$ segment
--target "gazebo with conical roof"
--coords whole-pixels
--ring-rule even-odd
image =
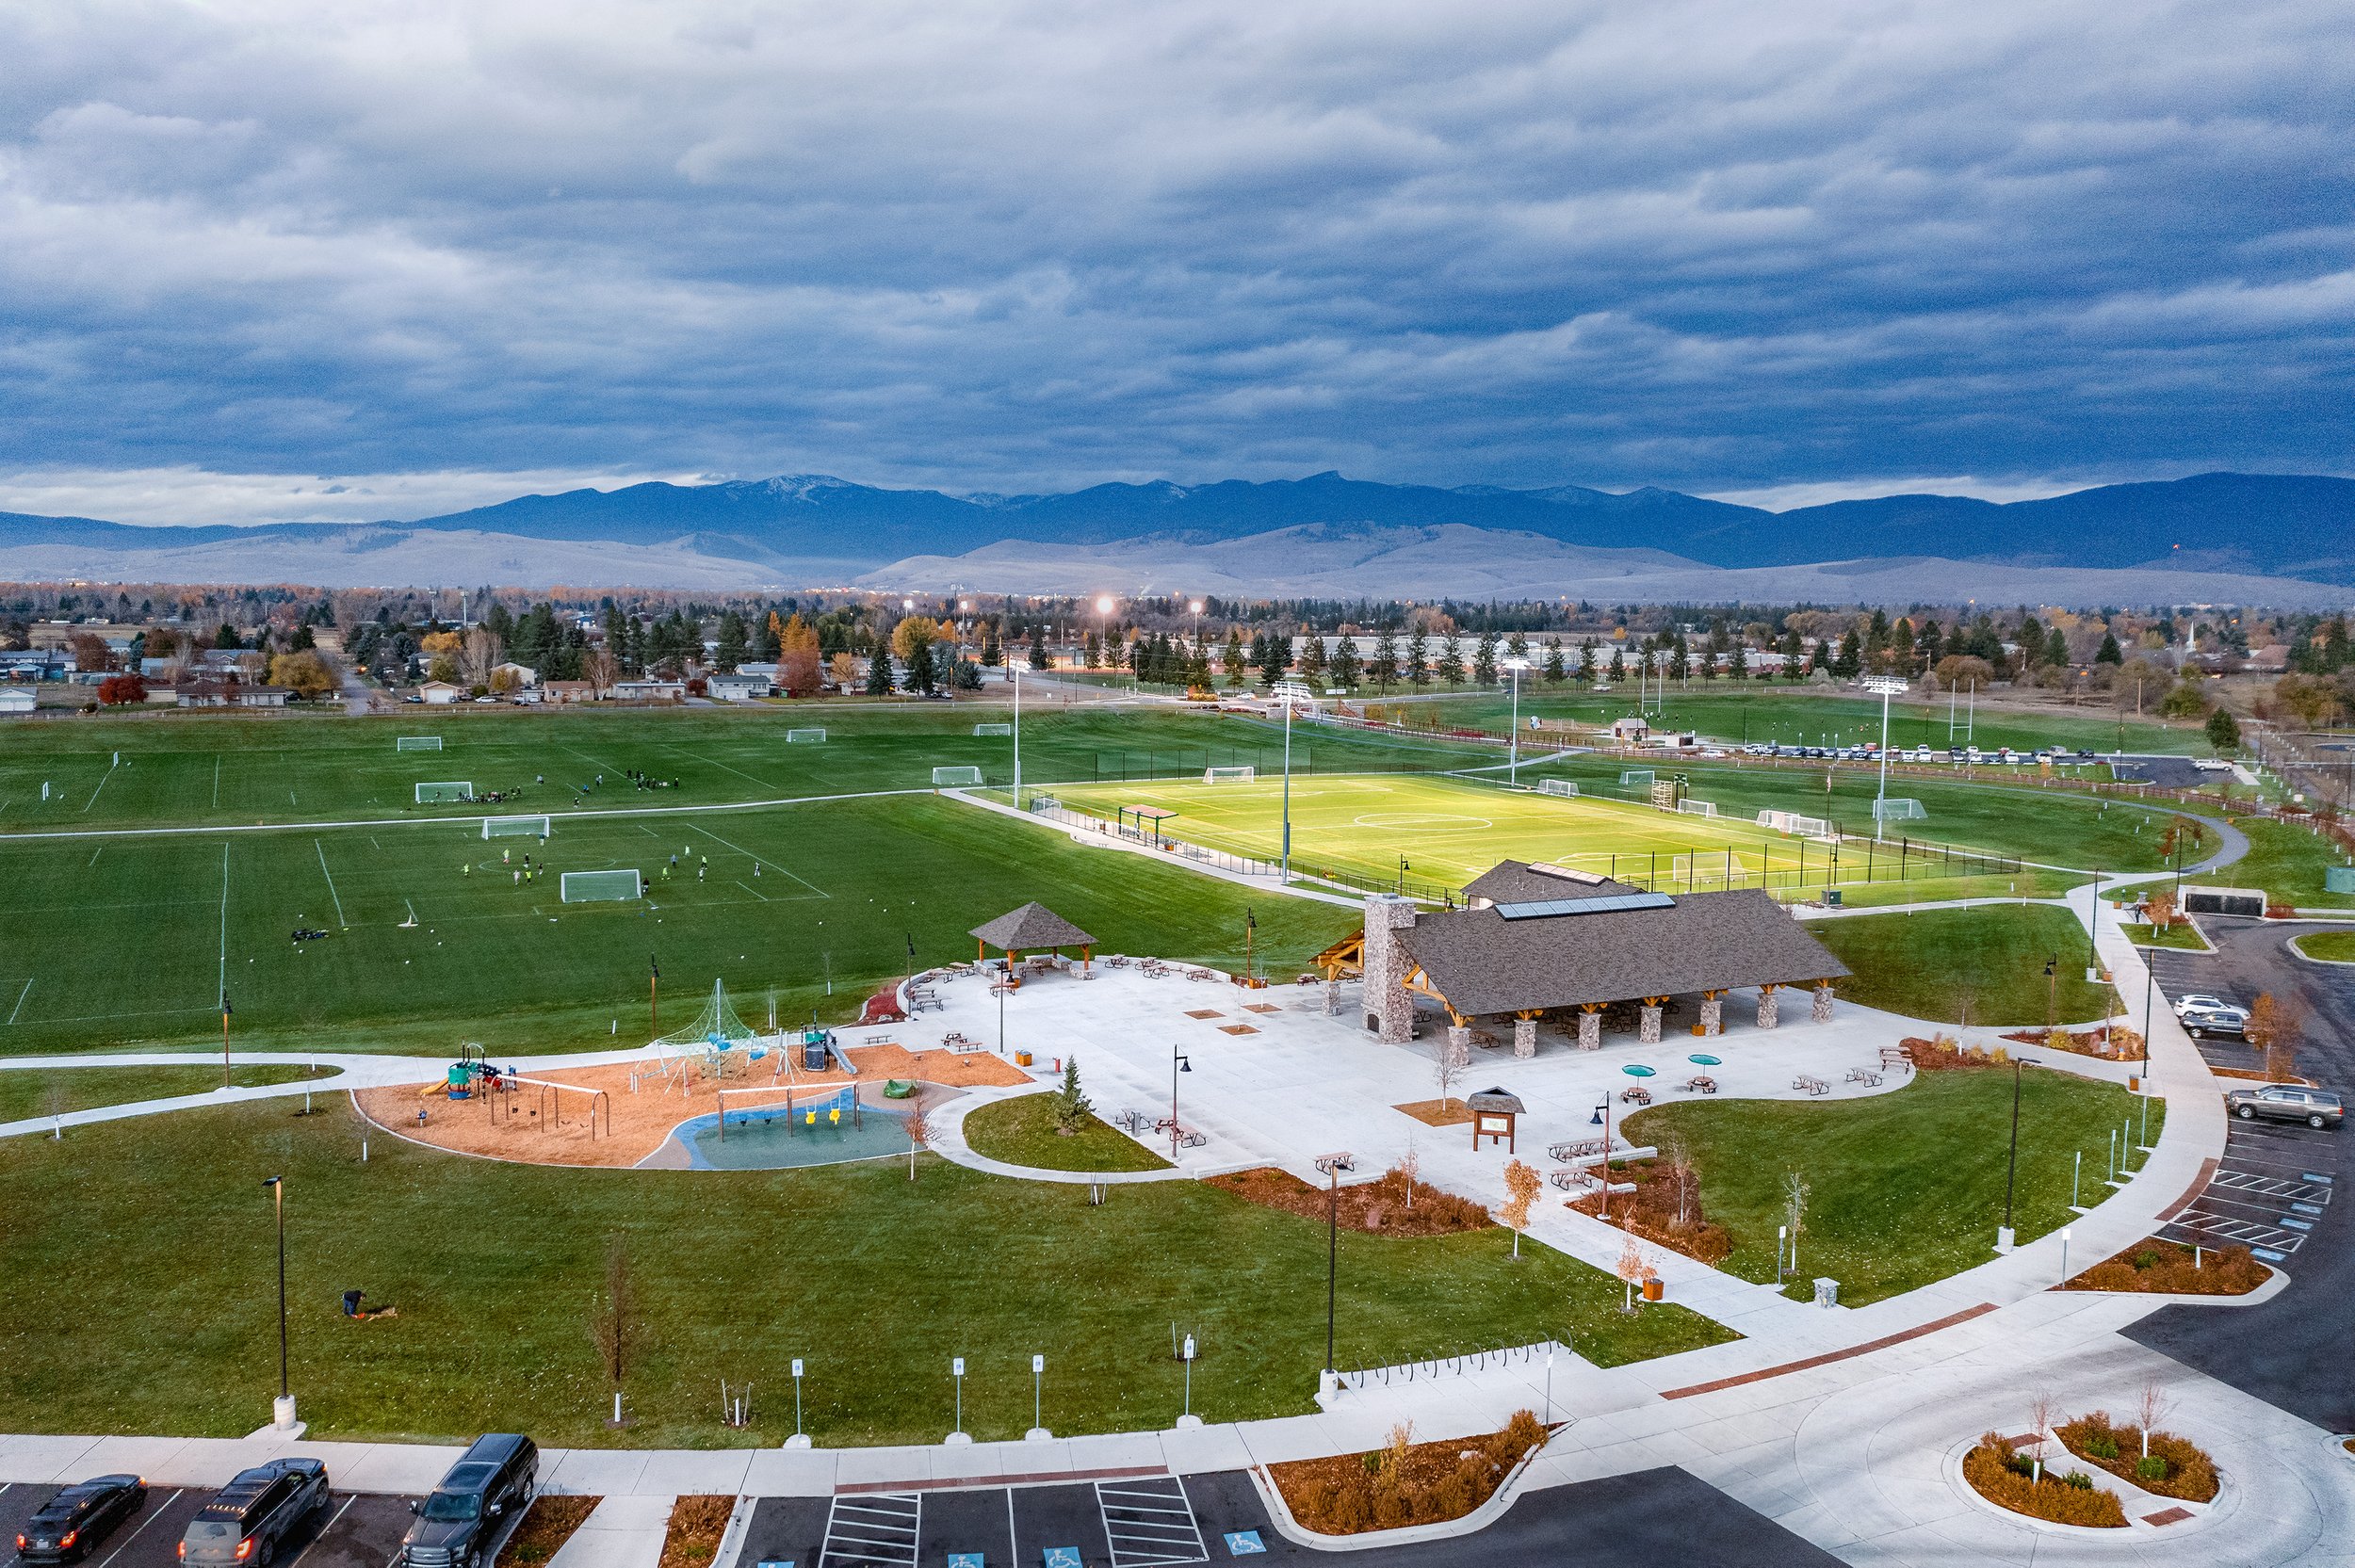
[[[1039,902],[1031,901],[969,931],[977,940],[977,961],[985,957],[987,949],[995,946],[1004,953],[1010,970],[1025,951],[1059,951],[1075,946],[1080,950],[1083,969],[1090,965],[1095,938]]]

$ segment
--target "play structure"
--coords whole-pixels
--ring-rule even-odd
[[[725,1141],[731,1113],[727,1102],[729,1095],[783,1094],[782,1102],[739,1109],[734,1113],[739,1128],[747,1123],[780,1124],[788,1138],[800,1133],[841,1129],[847,1122],[854,1131],[863,1127],[865,1112],[854,1085],[812,1090],[788,1083],[758,1088],[718,1091],[721,1104],[715,1122],[716,1141]]]
[[[486,1060],[479,1047],[470,1043],[462,1048],[462,1058],[450,1065],[444,1079],[424,1087],[420,1097],[441,1097],[454,1103],[480,1101],[486,1112],[495,1120],[512,1123],[521,1106],[517,1097],[528,1091],[534,1098],[528,1119],[537,1122],[543,1130],[560,1130],[564,1125],[566,1094],[581,1097],[573,1102],[577,1112],[584,1115],[590,1139],[600,1137],[598,1112],[603,1109],[605,1135],[611,1134],[611,1102],[604,1091],[559,1081],[524,1075],[512,1067],[502,1069]]]
[[[664,1080],[664,1089],[706,1081],[724,1086],[729,1079],[755,1077],[757,1068],[766,1068],[767,1085],[720,1089],[720,1093],[764,1092],[799,1082],[797,1074],[828,1072],[831,1064],[854,1076],[858,1071],[840,1048],[832,1030],[815,1026],[788,1031],[777,1024],[773,996],[767,1028],[758,1030],[741,1019],[721,982],[717,980],[696,1019],[685,1028],[650,1042],[655,1058],[648,1074]]]

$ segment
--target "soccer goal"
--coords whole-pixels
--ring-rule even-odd
[[[1680,814],[1692,815],[1707,817],[1714,817],[1719,814],[1715,803],[1685,798],[1676,800],[1675,808]]]
[[[1256,781],[1256,768],[1248,766],[1220,767],[1214,766],[1206,768],[1203,778],[1205,784],[1218,784],[1250,782]]]
[[[482,821],[482,837],[486,839],[501,836],[532,836],[546,840],[550,831],[550,818],[544,815],[533,816],[486,816]]]
[[[1919,800],[1908,798],[1890,798],[1875,801],[1874,814],[1876,820],[1885,821],[1925,819],[1926,814]]]
[[[640,872],[634,869],[562,872],[560,881],[560,901],[567,903],[595,901],[626,901],[641,898],[642,884]]]
[[[1012,724],[1007,722],[997,723],[978,723],[973,726],[972,733],[975,737],[1004,737],[1012,736]]]
[[[1538,793],[1552,796],[1569,798],[1577,798],[1580,792],[1577,784],[1571,781],[1549,778],[1541,781],[1538,786]]]
[[[979,767],[934,767],[932,772],[932,781],[934,787],[954,786],[980,786],[983,782],[982,770]]]
[[[1623,769],[1618,782],[1622,787],[1638,786],[1648,788],[1654,783],[1654,770],[1647,768],[1641,769]]]
[[[788,744],[804,743],[821,744],[827,741],[827,729],[820,728],[789,728],[786,737]]]
[[[444,748],[443,737],[436,736],[397,737],[397,752],[441,752]]]
[[[414,799],[416,803],[464,801],[474,799],[474,789],[470,782],[453,782],[417,783],[414,786]]]

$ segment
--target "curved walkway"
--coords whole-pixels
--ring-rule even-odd
[[[961,1166],[1002,1176],[1069,1185],[1130,1185],[1198,1178],[1198,1172],[1173,1166],[1162,1170],[1122,1172],[1064,1171],[1014,1164],[983,1156],[973,1150],[965,1136],[964,1122],[969,1114],[989,1105],[1032,1093],[1048,1091],[1050,1086],[1042,1083],[1019,1088],[968,1090],[930,1118],[933,1152]]]

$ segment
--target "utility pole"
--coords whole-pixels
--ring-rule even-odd
[[[1289,694],[1283,697],[1284,723],[1281,853],[1280,882],[1289,886],[1290,877],[1291,826],[1289,814],[1291,748],[1292,700]]]
[[[1517,784],[1519,738],[1518,703],[1519,675],[1529,667],[1526,659],[1507,659],[1503,667],[1510,672],[1512,698],[1508,771],[1508,783]]]

